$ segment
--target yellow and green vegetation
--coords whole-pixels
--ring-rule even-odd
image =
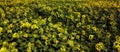
[[[58,0],[33,0],[0,0],[0,52],[120,52],[120,1],[118,0],[102,0],[98,1],[94,0],[88,1],[90,0]]]

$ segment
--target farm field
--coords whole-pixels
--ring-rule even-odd
[[[118,0],[102,0],[98,1],[92,0],[91,1],[87,0],[0,0],[0,52],[120,52],[120,1]]]

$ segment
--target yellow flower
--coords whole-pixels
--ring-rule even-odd
[[[14,19],[12,22],[15,23],[18,21]]]
[[[45,8],[49,11],[53,10],[52,9],[52,8],[48,6]]]
[[[120,52],[120,46],[118,49],[117,47],[118,52]]]
[[[90,29],[90,25],[87,25],[87,29],[89,30]]]
[[[10,7],[10,11],[13,12],[14,10],[13,6],[11,9]]]
[[[26,33],[22,36],[26,38],[28,37],[28,34]]]
[[[108,32],[107,31],[106,37],[109,38],[110,38],[111,34]]]
[[[50,16],[48,19],[49,23],[50,22],[52,21],[52,17]]]
[[[10,27],[13,27],[13,24],[10,24]]]
[[[59,49],[62,51],[66,51],[66,50],[65,46],[63,46]]]
[[[102,51],[100,50],[104,48],[104,44],[101,42],[97,43],[95,46],[96,50],[100,51]]]
[[[53,23],[51,23],[47,24],[51,27],[53,27]]]
[[[54,24],[53,27],[54,28],[59,28],[59,25],[58,24]],[[51,25],[52,25],[52,24],[51,23]]]
[[[77,45],[76,43],[73,49],[80,51],[81,51],[80,44],[78,43]]]
[[[23,23],[21,20],[21,25],[22,23],[21,28],[24,27],[30,27],[32,25],[28,22]]]
[[[65,32],[63,28],[57,28],[58,32],[64,33]]]
[[[18,52],[18,49],[14,48],[10,51],[13,52]]]
[[[44,43],[46,44],[44,45],[49,45],[49,41],[47,40],[46,39]]]
[[[27,22],[24,24],[26,27],[30,27],[32,25],[28,22]]]
[[[76,35],[76,39],[78,39],[79,41],[80,37],[79,35],[78,35]]]
[[[115,41],[120,41],[120,36],[116,35],[115,39],[117,40]]]
[[[55,38],[55,35],[52,35],[52,38]]]
[[[5,40],[3,43],[3,46],[7,46],[8,44],[7,40],[6,42]]]
[[[109,23],[113,26],[117,25],[116,24],[116,23],[112,21]]]
[[[93,31],[95,31],[96,33],[97,29],[96,27],[92,27]]]
[[[12,33],[12,30],[7,30],[7,33]]]
[[[27,13],[25,11],[24,16],[27,16]]]
[[[0,52],[8,52],[7,48],[6,47],[2,47],[0,50]]]
[[[73,21],[74,21],[74,16],[72,15],[71,14],[69,18]]]
[[[5,20],[4,19],[3,24],[7,24],[9,21],[10,20]]]
[[[58,6],[59,10],[61,7],[62,6]]]
[[[58,22],[57,24],[59,27],[62,26],[62,22]]]
[[[87,15],[82,15],[83,20],[86,16]]]
[[[57,43],[56,44],[60,42],[56,39],[52,40],[55,42],[53,43]]]
[[[32,52],[32,50],[28,48],[27,47],[27,52]]]
[[[2,29],[4,28],[0,27],[0,33],[4,30]]]
[[[58,35],[60,38],[63,34],[64,33],[59,33]]]
[[[75,37],[71,37],[72,40],[76,38]]]
[[[83,25],[85,24],[85,20],[82,19],[81,22],[82,26]]]
[[[4,12],[4,11],[1,7],[0,10],[1,13]]]
[[[85,35],[86,33],[83,29],[82,31],[82,35]]]
[[[68,37],[64,36],[63,35],[62,40],[66,40],[67,38]]]
[[[50,38],[53,36],[50,34],[46,35]]]
[[[80,49],[82,48],[77,48],[78,51],[82,50]]]
[[[13,27],[13,24],[10,24],[10,26],[9,24],[7,28],[9,29]]]
[[[35,24],[34,23],[31,27],[31,29],[38,29],[38,26]]]
[[[73,11],[72,10],[71,8],[68,8],[68,11],[69,13]],[[75,11],[74,13],[76,13]]]
[[[39,36],[37,34],[33,34],[33,37],[36,38]]]
[[[64,34],[68,34],[68,28],[64,28],[65,32]]]
[[[27,46],[27,52],[32,52],[32,47],[33,45],[30,41]]]
[[[82,23],[80,22],[78,23],[77,23],[76,27],[80,27]]]
[[[41,20],[42,25],[46,24],[46,20],[48,19],[45,18]]]
[[[41,37],[43,40],[47,40],[49,38],[47,36],[43,35],[41,35]]]
[[[19,34],[15,33],[14,33],[12,37],[15,38],[19,38]]]
[[[5,13],[3,13],[0,15],[4,18],[5,17]]]
[[[76,32],[72,32],[71,34],[76,35],[77,33]]]
[[[46,27],[46,31],[47,33],[50,29],[47,25]]]
[[[72,40],[68,40],[67,43],[71,46],[73,47],[74,45],[74,41]]]
[[[40,28],[39,33],[42,34],[44,33],[44,29],[42,28]]]
[[[14,46],[18,43],[15,42],[12,42],[11,45]]]
[[[89,35],[89,40],[92,40],[94,37],[94,35]]]
[[[16,42],[12,42],[9,46],[9,48],[16,48],[14,47],[18,44]]]
[[[31,21],[36,24],[39,22],[36,20]]]
[[[116,48],[120,48],[120,42],[119,41],[115,41],[113,44],[114,47]]]

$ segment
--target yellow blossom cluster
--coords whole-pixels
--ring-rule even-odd
[[[120,52],[120,28],[120,5],[120,1],[118,0],[102,0],[98,1],[94,0],[89,1],[87,0],[55,0],[31,0],[0,0],[0,52],[115,52]]]

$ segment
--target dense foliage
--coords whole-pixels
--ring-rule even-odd
[[[58,1],[33,1],[25,0],[9,1],[5,0],[7,1],[0,1],[0,52],[44,52],[117,52],[119,51],[120,52],[120,2],[118,1],[62,1],[64,0]]]

